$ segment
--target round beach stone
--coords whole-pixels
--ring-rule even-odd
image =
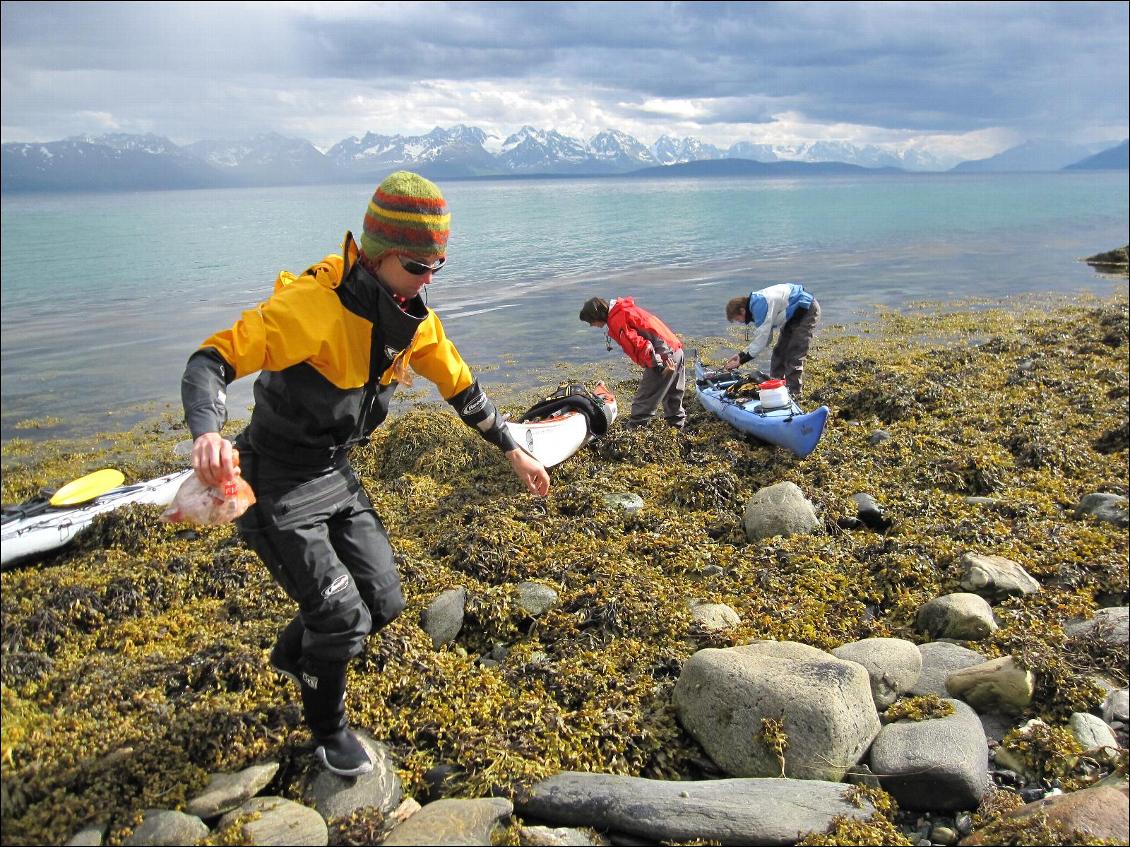
[[[492,845],[492,833],[502,820],[509,817],[513,812],[512,801],[504,798],[483,798],[479,799],[440,799],[426,805],[393,830],[381,843],[390,847],[405,845]]]
[[[1107,695],[1102,708],[1103,718],[1108,724],[1116,721],[1126,723],[1130,718],[1130,689],[1125,688],[1113,689]]]
[[[107,827],[104,825],[91,825],[83,828],[77,832],[65,843],[65,847],[101,847]]]
[[[123,840],[123,845],[193,845],[209,834],[209,829],[200,818],[177,811],[158,809],[148,809],[143,812],[143,821],[129,837]]]
[[[559,595],[553,588],[537,582],[525,581],[517,585],[518,604],[526,613],[533,617],[540,615],[552,608],[558,601]]]
[[[1052,795],[1004,813],[999,819],[974,833],[962,842],[963,845],[988,845],[1006,843],[998,834],[998,830],[1017,829],[1039,817],[1039,825],[1067,833],[1077,833],[1084,839],[1074,843],[1130,844],[1130,802],[1125,791],[1098,785],[1069,793]]]
[[[916,645],[903,639],[891,638],[869,638],[839,646],[831,651],[832,656],[862,665],[868,673],[874,702],[877,709],[882,710],[893,704],[900,694],[906,691],[916,682],[922,668],[922,657]]]
[[[365,731],[354,728],[355,735],[367,752],[373,764],[372,772],[355,777],[342,777],[324,769],[319,769],[309,782],[303,795],[303,800],[318,811],[327,820],[344,818],[360,808],[378,808],[383,815],[387,815],[398,807],[402,798],[402,785],[394,763],[386,747],[374,739]]]
[[[1127,650],[1130,646],[1130,606],[1101,608],[1094,613],[1093,617],[1087,620],[1068,623],[1064,628],[1067,634],[1077,638],[1098,639],[1113,647]]]
[[[1040,590],[1040,584],[1018,563],[1003,557],[966,552],[958,562],[963,569],[960,586],[967,591],[989,597],[1018,596],[1035,593]]]
[[[982,654],[959,645],[944,641],[923,643],[917,647],[922,660],[922,668],[917,680],[909,688],[906,693],[915,696],[933,694],[944,698],[950,696],[945,686],[945,680],[948,675],[960,669],[983,663],[986,659]]]
[[[242,816],[259,815],[243,823],[240,828],[240,834],[249,844],[305,847],[323,847],[328,844],[329,837],[326,822],[318,812],[307,806],[278,796],[262,796],[253,798],[220,819],[219,830],[232,825]]]
[[[817,532],[822,525],[811,502],[806,498],[800,488],[790,481],[759,489],[746,503],[744,511],[744,527],[748,541],[762,540],[776,536],[786,536]]]
[[[461,586],[443,592],[436,597],[421,614],[421,627],[431,636],[434,648],[438,648],[455,640],[463,626],[467,593],[466,589]]]
[[[639,495],[629,492],[623,493],[615,493],[605,494],[602,499],[605,506],[610,509],[622,511],[628,515],[633,515],[642,510],[645,505],[645,501]]]
[[[975,594],[958,592],[931,599],[920,608],[916,620],[916,628],[934,639],[947,638],[976,641],[985,638],[998,628],[990,606],[985,599]]]
[[[954,710],[953,715],[921,721],[900,720],[885,726],[876,738],[869,754],[870,767],[879,776],[882,787],[896,799],[900,808],[912,810],[946,811],[976,809],[989,783],[987,741],[976,713],[964,702],[948,699]]]
[[[1011,656],[1004,656],[984,663],[959,670],[949,675],[946,680],[947,691],[953,696],[963,700],[980,712],[987,713],[1021,714],[1031,703],[1035,688],[1035,676],[1032,672],[1017,665]]]
[[[1104,720],[1093,714],[1077,712],[1071,714],[1068,724],[1071,733],[1085,750],[1093,750],[1101,748],[1108,748],[1113,749],[1118,747],[1118,742],[1113,731]]]
[[[1075,518],[1079,519],[1087,516],[1122,527],[1127,527],[1130,522],[1130,514],[1128,514],[1128,498],[1119,495],[1108,493],[1092,493],[1083,497],[1077,505],[1074,514]]]
[[[734,628],[742,623],[740,617],[730,606],[723,604],[715,604],[696,601],[691,601],[690,605],[692,620],[698,624],[705,630],[711,632],[719,632]]]
[[[271,782],[279,767],[278,762],[273,762],[251,767],[235,773],[222,773],[212,774],[206,787],[202,792],[187,803],[186,813],[205,819],[218,816],[239,806],[257,794]]]

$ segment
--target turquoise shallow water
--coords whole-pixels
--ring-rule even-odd
[[[724,335],[726,299],[778,281],[801,281],[820,299],[825,322],[846,323],[876,305],[899,306],[919,299],[1003,298],[1023,292],[1109,291],[1118,283],[1099,277],[1078,259],[1128,243],[1128,192],[1126,172],[966,175],[946,174],[757,180],[587,180],[453,181],[442,184],[454,217],[448,265],[430,288],[430,301],[464,355],[486,382],[503,381],[519,386],[537,369],[618,357],[604,350],[603,336],[576,319],[581,303],[590,296],[633,296],[686,336]],[[2,330],[2,439],[88,433],[127,425],[138,403],[177,408],[182,364],[201,340],[267,296],[279,269],[300,270],[337,248],[345,229],[357,230],[373,185],[108,194],[4,196],[1,201],[0,326]],[[250,401],[251,378],[232,386],[233,416]],[[20,420],[57,417],[60,424],[36,430],[16,429]]]

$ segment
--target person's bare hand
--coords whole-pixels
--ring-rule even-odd
[[[230,441],[213,432],[203,434],[194,440],[193,444],[192,463],[194,471],[201,481],[208,485],[219,486],[231,480],[240,473],[239,466],[238,451],[234,449]]]
[[[545,496],[548,492],[550,484],[549,476],[542,463],[520,447],[510,451],[506,455],[514,472],[530,492],[539,496]]]

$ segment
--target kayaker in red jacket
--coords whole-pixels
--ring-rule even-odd
[[[642,426],[652,419],[661,403],[666,421],[680,431],[684,427],[686,415],[682,403],[685,387],[684,353],[681,341],[657,316],[637,306],[630,297],[607,300],[595,297],[585,302],[580,313],[580,320],[592,326],[607,329],[608,336],[619,344],[629,358],[645,370],[632,404],[628,426]]]

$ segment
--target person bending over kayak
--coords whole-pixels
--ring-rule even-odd
[[[783,379],[794,399],[800,399],[803,386],[803,364],[808,352],[820,314],[820,308],[814,297],[799,284],[778,284],[729,300],[726,305],[727,321],[753,325],[753,335],[746,349],[727,360],[723,367],[729,371],[752,360],[770,344],[774,331],[779,330],[778,340],[772,351],[769,374],[770,378]]]
[[[347,662],[361,652],[366,637],[390,623],[406,606],[387,533],[349,460],[351,448],[364,443],[385,418],[398,383],[411,384],[408,367],[433,382],[464,422],[504,453],[517,476],[533,494],[546,495],[550,484],[545,468],[517,444],[421,294],[445,262],[450,216],[440,188],[417,174],[402,171],[389,175],[377,188],[365,214],[359,247],[348,231],[340,255],[327,256],[226,329],[209,337],[189,359],[181,382],[185,417],[194,439],[193,469],[206,484],[221,484],[242,472],[258,500],[236,523],[241,535],[298,607],[298,615],[282,630],[269,658],[273,667],[299,684],[305,720],[317,741],[316,755],[330,771],[355,776],[373,770],[368,753],[348,727],[345,704]],[[251,423],[230,442],[218,434],[227,418],[224,393],[229,382],[258,371]]]
[[[585,302],[580,313],[580,320],[594,327],[606,328],[609,339],[615,339],[629,358],[645,370],[632,403],[628,426],[642,426],[652,419],[661,403],[666,421],[680,431],[684,426],[686,415],[682,402],[685,390],[684,351],[681,341],[658,317],[635,305],[631,297],[610,300],[594,297]]]

